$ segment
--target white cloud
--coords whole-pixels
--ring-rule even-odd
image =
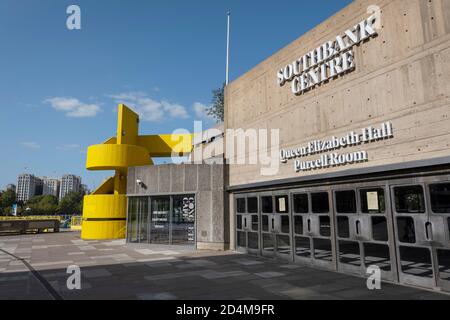
[[[123,103],[137,112],[140,116],[141,120],[145,121],[156,122],[161,121],[168,117],[171,118],[187,118],[189,117],[185,107],[177,103],[172,103],[165,100],[159,101],[152,99],[142,92],[127,92],[108,96],[113,99],[118,103]]]
[[[210,107],[200,102],[195,102],[193,105],[193,107],[195,114],[196,119],[203,119],[210,118],[212,117],[207,114],[207,109]]]
[[[75,98],[65,97],[53,97],[45,100],[44,99],[44,103],[48,103],[56,110],[65,113],[67,117],[78,118],[93,117],[97,115],[102,110],[98,104],[87,104],[82,102]]]
[[[41,146],[38,143],[34,142],[22,142],[21,145],[26,148],[31,149],[40,149]]]

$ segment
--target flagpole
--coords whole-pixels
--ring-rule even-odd
[[[232,11],[228,10],[227,15],[227,44],[226,63],[226,85],[228,85],[229,81],[229,59],[230,41],[230,18],[231,12]]]

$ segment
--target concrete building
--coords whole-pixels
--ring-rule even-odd
[[[22,174],[18,176],[16,195],[17,193],[17,201],[21,201],[25,202],[34,196],[39,194],[40,188],[42,188],[42,180],[39,178],[31,174]]]
[[[61,180],[59,198],[62,199],[69,193],[72,192],[81,192],[81,177],[74,175],[71,174],[67,174],[62,176]]]
[[[58,179],[43,177],[42,176],[43,186],[43,190],[42,194],[45,195],[52,195],[56,197],[59,197],[60,191],[60,180]]]

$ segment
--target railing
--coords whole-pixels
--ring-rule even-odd
[[[61,221],[61,217],[59,216],[18,216],[20,217],[11,216],[3,217],[5,216],[0,216],[0,221],[5,221],[30,220],[56,220]]]

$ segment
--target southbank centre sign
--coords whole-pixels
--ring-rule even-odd
[[[317,140],[311,141],[304,146],[294,149],[282,149],[280,152],[280,161],[287,164],[288,160],[295,159],[294,166],[296,172],[307,171],[363,162],[369,161],[368,152],[364,150],[347,153],[330,152],[348,147],[352,147],[375,142],[382,140],[394,138],[392,122],[386,122],[377,127],[371,126],[363,129],[359,132],[352,131],[345,135],[338,137],[333,137],[323,140]],[[314,155],[324,153],[318,159],[304,161],[297,159],[300,158]]]
[[[377,21],[377,15],[372,15],[367,19],[360,22],[352,28],[345,31],[339,35],[332,41],[328,41],[279,70],[277,73],[278,85],[283,86],[286,82],[291,82],[291,90],[293,94],[300,95],[313,88],[325,82],[355,69],[355,65],[353,47],[356,45],[377,35],[375,25]]]

